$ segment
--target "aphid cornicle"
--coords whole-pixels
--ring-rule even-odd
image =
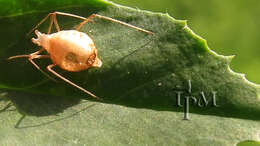
[[[40,68],[32,59],[50,58],[52,60],[53,64],[47,66],[47,70],[54,74],[56,76],[73,86],[79,89],[95,98],[100,99],[97,96],[67,79],[56,72],[51,68],[58,66],[63,69],[68,71],[75,72],[85,70],[92,67],[102,67],[102,62],[98,56],[98,51],[93,40],[85,33],[79,31],[82,26],[96,17],[118,23],[138,30],[149,34],[153,34],[153,32],[149,31],[115,19],[97,14],[93,14],[87,18],[80,16],[72,14],[60,12],[54,12],[50,13],[35,26],[28,34],[35,30],[35,34],[37,35],[37,38],[32,38],[32,42],[43,48],[35,52],[28,55],[20,55],[14,56],[7,58],[10,60],[16,58],[26,58],[39,70],[46,75],[52,79],[50,76],[40,69]],[[56,18],[56,15],[60,15],[73,17],[78,18],[84,21],[78,25],[75,30],[63,30],[61,31]],[[50,23],[47,34],[42,33],[36,30],[42,23],[46,21],[50,16]],[[54,24],[58,32],[51,34],[52,24]],[[48,51],[49,55],[39,55],[44,51]]]

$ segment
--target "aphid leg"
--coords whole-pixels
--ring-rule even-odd
[[[48,71],[49,71],[61,79],[73,86],[77,88],[90,95],[94,98],[99,99],[97,100],[101,100],[102,99],[98,97],[92,93],[81,87],[72,82],[59,74],[52,69],[52,68],[56,66],[55,64],[52,64],[47,66]]]
[[[55,11],[57,12],[52,12],[59,15],[60,15],[73,17],[84,20],[88,19],[87,18],[80,16],[68,13],[61,12]]]
[[[127,26],[131,28],[136,29],[143,32],[150,34],[154,34],[153,32],[149,31],[133,25],[126,23],[122,21],[117,20],[109,17],[96,14],[93,14],[87,18],[80,16],[72,14],[60,12],[53,12],[56,14],[67,16],[69,16],[77,18],[84,20],[76,29],[77,30],[79,30],[81,27],[92,19],[96,17],[107,20]]]
[[[50,22],[48,29],[48,33],[46,34],[50,34],[52,29],[53,23],[53,17],[51,17]],[[53,16],[53,15],[52,14],[52,16]]]
[[[50,34],[52,29],[52,28],[54,22],[55,27],[58,32],[60,31],[60,28],[57,21],[56,14],[57,13],[52,13],[52,15],[50,17],[50,24],[48,29],[48,33],[46,34]]]
[[[120,25],[125,25],[126,26],[137,30],[143,32],[150,34],[155,34],[153,32],[149,31],[133,25],[129,24],[125,22],[114,19],[109,17],[96,14],[91,14],[95,16],[93,17],[96,17],[107,20],[117,23],[122,24]]]
[[[41,24],[47,20],[50,15],[52,15],[52,13],[50,13],[42,19],[37,25],[26,34],[26,36],[30,35],[34,30],[38,28]],[[53,23],[49,24],[52,25],[52,24]],[[51,28],[50,26],[49,29]]]
[[[58,81],[53,78],[48,74],[41,69],[33,60],[34,59],[49,58],[51,57],[48,55],[30,55],[28,58],[29,61],[42,73],[50,79],[54,81],[55,82],[56,82]]]
[[[53,21],[58,32],[60,31],[60,28],[57,21],[56,14],[57,13],[53,13],[52,17],[50,18],[54,20]]]
[[[17,58],[28,58],[29,61],[41,72],[49,78],[54,81],[57,82],[55,79],[50,76],[39,67],[33,60],[34,59],[49,58],[49,56],[47,55],[37,55],[44,51],[43,47],[42,49],[39,50],[35,52],[28,55],[20,55],[9,57],[8,60],[11,60]]]
[[[28,34],[27,32],[27,36],[33,32],[36,29],[51,16],[51,20],[50,25],[48,31],[48,35],[51,31],[51,29],[54,22],[57,31],[61,31],[60,30],[56,17],[57,14],[60,15],[73,17],[84,20],[76,29],[77,30],[78,30],[85,24],[95,17],[96,17],[107,20],[127,26],[131,28],[136,29],[143,32],[150,34],[154,34],[153,32],[149,31],[133,25],[126,23],[122,21],[117,20],[109,17],[96,14],[93,14],[87,18],[80,16],[72,14],[61,12],[52,12],[54,13],[50,13],[39,22]]]
[[[92,19],[96,16],[92,14],[92,15],[87,18],[77,26],[75,30],[79,31],[82,26],[87,23],[93,21],[90,19]]]
[[[8,58],[7,60],[11,60],[17,58],[28,58],[33,55],[37,55],[44,51],[44,50],[42,47],[41,49],[35,52],[28,55],[19,55],[13,56]]]
[[[55,28],[56,26],[57,31],[60,31],[60,28],[57,21],[56,16],[57,13],[55,11],[54,13],[50,13],[46,16],[32,29],[27,33],[27,36],[33,32],[35,30],[43,23],[50,17],[51,17],[50,20],[50,24],[48,28],[48,34],[52,33],[51,32],[52,26],[54,22]]]

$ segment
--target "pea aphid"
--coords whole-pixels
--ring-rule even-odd
[[[97,96],[90,92],[67,79],[56,72],[51,68],[58,66],[63,69],[72,72],[76,72],[88,69],[92,67],[102,67],[102,61],[98,57],[98,51],[93,40],[85,33],[79,31],[82,26],[93,19],[95,17],[107,20],[121,24],[130,27],[149,34],[154,34],[151,32],[146,30],[129,24],[112,18],[96,14],[93,14],[87,18],[79,16],[72,14],[60,12],[54,12],[50,13],[35,26],[28,34],[29,34],[35,30],[35,34],[37,35],[37,38],[32,38],[32,42],[43,48],[35,52],[27,55],[20,55],[9,57],[8,60],[16,58],[26,58],[39,70],[43,73],[48,76],[45,72],[41,70],[39,66],[32,60],[36,59],[49,58],[52,60],[53,64],[47,66],[47,70],[54,74],[54,75],[68,83],[73,86],[79,89],[95,98],[99,99]],[[84,21],[78,25],[75,30],[63,30],[61,31],[56,18],[56,15],[60,15],[73,17],[78,18]],[[46,21],[50,16],[50,23],[47,34],[42,33],[36,30],[42,23]],[[52,25],[54,24],[57,31],[56,33],[51,33]],[[44,51],[48,51],[49,55],[40,55]]]

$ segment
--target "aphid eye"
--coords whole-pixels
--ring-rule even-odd
[[[91,55],[88,59],[86,63],[86,64],[90,66],[95,62],[96,58],[96,53],[95,53]]]

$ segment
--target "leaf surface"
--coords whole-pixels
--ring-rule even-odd
[[[235,73],[228,67],[233,57],[221,56],[210,50],[205,40],[198,36],[187,26],[186,21],[176,20],[167,14],[155,13],[130,8],[103,1],[92,0],[82,1],[36,1],[28,5],[23,1],[14,0],[6,2],[2,0],[0,4],[3,8],[0,12],[0,24],[4,29],[0,30],[2,36],[0,50],[1,66],[0,79],[1,95],[0,108],[1,133],[0,145],[62,145],[66,144],[73,145],[160,145],[233,145],[248,139],[257,140],[259,136],[260,105],[259,100],[259,86],[249,82],[240,74]],[[21,54],[27,54],[35,51],[40,48],[31,43],[30,38],[35,37],[32,33],[29,37],[25,36],[37,23],[49,13],[55,11],[60,11],[87,17],[94,13],[110,17],[145,29],[154,32],[153,36],[116,23],[105,20],[96,19],[91,23],[86,24],[81,30],[93,38],[104,66],[76,73],[66,72],[58,68],[54,70],[105,100],[101,102],[95,101],[89,96],[61,81],[55,83],[42,74],[23,58],[10,61],[5,61],[8,57]],[[177,94],[181,94],[181,102],[183,106],[185,97],[195,97],[202,107],[190,103],[190,120],[183,120],[183,107],[177,107]],[[58,16],[59,25],[63,29],[73,29],[82,21],[70,17]],[[45,70],[46,65],[51,64],[51,60],[37,60],[37,63]],[[42,32],[47,32],[49,22],[47,22],[38,28]],[[213,92],[216,93],[216,102],[218,107],[211,106]],[[202,101],[203,93],[210,104],[206,108]],[[9,105],[8,101],[12,102],[15,106]],[[35,5],[41,7],[40,12]]]

